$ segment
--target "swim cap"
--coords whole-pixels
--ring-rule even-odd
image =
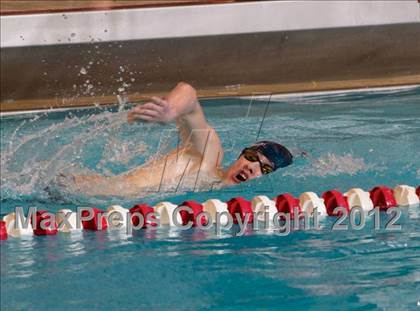
[[[293,161],[293,156],[287,148],[282,145],[275,142],[269,141],[260,141],[245,149],[252,149],[257,151],[264,155],[268,159],[274,164],[274,170],[290,165]]]

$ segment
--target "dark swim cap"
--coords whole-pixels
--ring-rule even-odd
[[[280,144],[270,141],[259,141],[246,149],[252,149],[257,151],[264,155],[268,159],[274,164],[274,170],[285,167],[293,163],[293,156],[287,148]]]

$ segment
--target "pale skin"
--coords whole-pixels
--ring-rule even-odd
[[[214,128],[208,124],[197,96],[196,90],[190,85],[184,82],[180,82],[164,97],[153,97],[147,102],[136,106],[127,114],[127,121],[131,123],[140,122],[163,123],[176,122],[181,142],[179,148],[173,150],[165,156],[147,162],[141,166],[120,175],[108,177],[97,175],[81,175],[73,176],[75,185],[78,190],[88,195],[98,195],[123,196],[136,195],[152,188],[156,191],[164,191],[162,184],[178,184],[181,180],[191,178],[194,182],[198,182],[202,179],[214,181],[223,186],[235,185],[258,177],[262,175],[260,163],[248,161],[242,155],[226,169],[222,169],[223,151],[220,139]],[[262,163],[273,164],[260,153],[259,158]]]

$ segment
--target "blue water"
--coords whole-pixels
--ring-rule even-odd
[[[120,232],[80,232],[74,234],[16,239],[12,238],[1,242],[1,310],[146,309],[202,310],[211,309],[285,309],[302,310],[347,309],[370,310],[418,310],[420,303],[420,206],[402,207],[401,230],[385,231],[384,224],[391,216],[381,213],[381,230],[374,230],[373,218],[369,217],[363,230],[332,231],[333,217],[321,221],[321,230],[295,230],[283,237],[280,233],[248,230],[244,236],[235,236],[237,227],[218,236],[212,231],[165,229],[150,229],[137,232],[133,236]],[[112,203],[118,203],[129,209],[134,202],[155,203],[164,199],[178,204],[187,198],[202,201],[212,198],[227,199],[240,195],[250,199],[257,194],[274,195],[289,192],[297,196],[304,191],[322,192],[333,188],[344,191],[356,186],[368,190],[377,185],[420,184],[420,88],[403,89],[273,98],[267,106],[268,97],[252,101],[248,99],[217,99],[203,102],[206,115],[221,137],[226,151],[225,165],[235,159],[243,146],[258,139],[273,139],[289,147],[297,155],[304,149],[310,158],[298,157],[293,165],[270,176],[236,187],[202,192],[182,188],[176,193],[149,193],[146,197],[135,199],[81,197],[76,195],[53,197],[44,190],[59,171],[92,171],[110,175],[122,172],[141,164],[156,153],[163,153],[177,144],[174,127],[146,124],[126,125],[126,109],[93,109],[1,118],[1,213],[8,213],[18,206],[52,210],[92,205],[104,208]]]

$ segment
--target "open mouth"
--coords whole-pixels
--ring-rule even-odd
[[[235,180],[236,179],[240,182],[245,182],[248,178],[248,176],[243,172],[241,172],[235,176]]]

